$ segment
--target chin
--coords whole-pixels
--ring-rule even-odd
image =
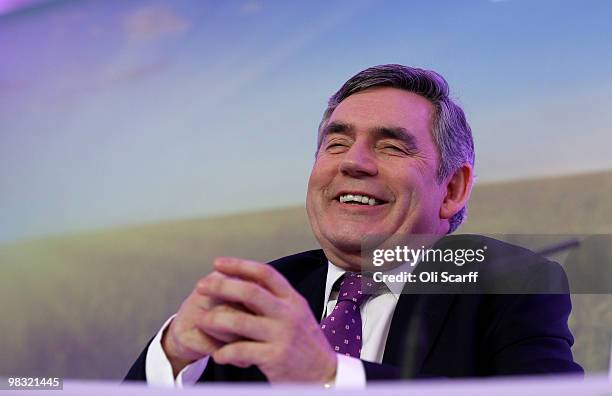
[[[356,254],[360,255],[364,243],[369,235],[373,234],[370,232],[362,232],[364,233],[355,232],[355,229],[352,229],[350,233],[338,233],[337,230],[330,235],[325,239],[333,246],[336,251],[344,252],[350,254]]]
[[[321,233],[320,236],[316,236],[319,243],[325,250],[329,249],[339,253],[355,254],[360,254],[362,243],[362,238],[355,236],[350,237],[345,234],[340,234],[333,231],[330,233]]]
[[[355,245],[350,245],[340,246],[340,242],[334,242],[334,244],[323,249],[327,257],[333,264],[346,270],[355,271],[360,271],[362,268],[362,257],[359,245],[356,250],[351,250]]]

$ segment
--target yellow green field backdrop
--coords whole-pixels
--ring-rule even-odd
[[[266,261],[288,254],[316,247],[302,206],[263,212],[144,225],[42,239],[0,246],[0,309],[2,313],[0,345],[0,375],[62,376],[67,378],[120,379],[149,339],[192,289],[198,279],[210,271],[212,259],[221,254]],[[612,171],[554,178],[478,185],[473,193],[468,221],[459,231],[474,233],[548,233],[554,234],[577,233],[589,234],[612,233]],[[590,374],[607,370],[612,329],[612,295],[575,295],[571,326],[576,338],[574,355]]]

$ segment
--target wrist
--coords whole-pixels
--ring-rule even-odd
[[[162,349],[168,360],[172,366],[173,374],[175,378],[182,369],[194,361],[195,360],[190,360],[181,358],[176,351],[177,349],[172,341],[172,337],[168,334],[169,326],[162,334],[161,343]]]

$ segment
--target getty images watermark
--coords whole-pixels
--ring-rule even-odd
[[[368,236],[362,244],[362,272],[370,274],[375,282],[382,282],[397,291],[406,294],[567,294],[612,294],[612,268],[608,265],[612,260],[612,235],[593,235],[526,234],[482,235],[463,234],[453,235],[412,235]]]
[[[372,255],[372,266],[377,267],[396,265],[404,269],[395,273],[386,273],[379,271],[373,272],[373,278],[375,282],[432,283],[445,282],[460,283],[477,283],[479,271],[470,271],[466,273],[456,273],[452,271],[420,271],[416,274],[412,271],[418,263],[440,263],[453,264],[460,267],[472,263],[481,263],[485,261],[485,254],[488,249],[486,245],[480,248],[453,249],[449,248],[427,248],[423,245],[416,249],[405,245],[387,249],[374,249]]]

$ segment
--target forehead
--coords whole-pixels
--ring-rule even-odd
[[[341,102],[332,113],[328,123],[335,122],[351,123],[358,128],[368,129],[381,126],[390,127],[403,127],[417,134],[430,134],[430,129],[433,113],[433,105],[424,97],[401,89],[385,87],[376,87],[353,94]]]

